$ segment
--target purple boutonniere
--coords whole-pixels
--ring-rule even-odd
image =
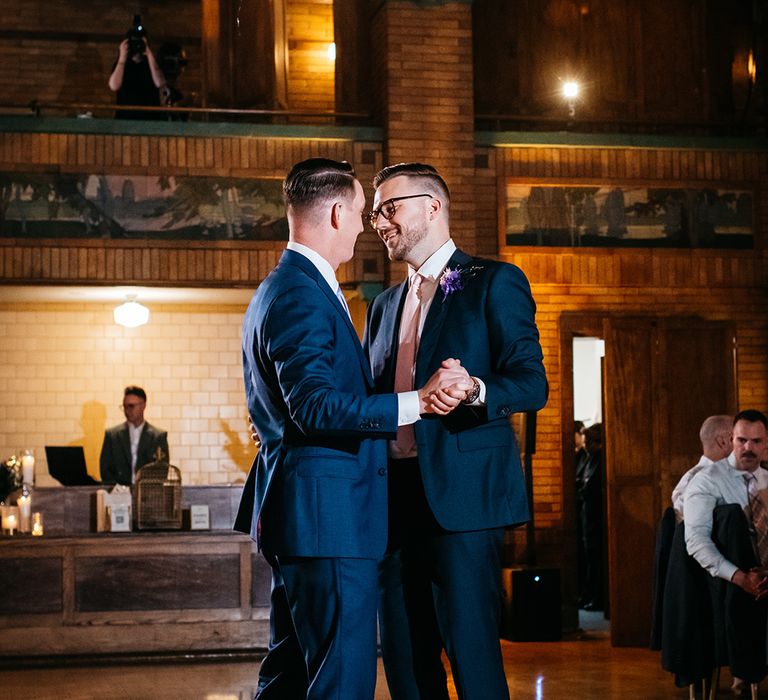
[[[471,266],[464,268],[457,267],[453,269],[446,267],[442,273],[438,282],[443,292],[443,302],[450,295],[463,289],[467,280],[474,276],[477,272],[481,270],[482,266]]]

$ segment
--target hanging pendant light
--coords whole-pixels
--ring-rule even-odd
[[[130,295],[126,297],[126,302],[115,308],[113,312],[115,322],[120,325],[130,328],[138,327],[147,323],[149,319],[149,309],[136,301],[135,295]]]

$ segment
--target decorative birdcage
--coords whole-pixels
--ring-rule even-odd
[[[135,490],[135,506],[137,529],[182,529],[181,490],[181,478],[179,469],[165,461],[165,456],[158,447],[156,461],[146,464],[137,471]]]

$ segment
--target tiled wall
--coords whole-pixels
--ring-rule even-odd
[[[0,394],[5,398],[0,404],[0,459],[22,448],[33,448],[37,459],[36,478],[39,485],[55,484],[47,474],[44,445],[84,445],[89,472],[98,478],[98,461],[104,429],[125,420],[118,409],[125,384],[140,384],[149,394],[145,419],[168,431],[171,462],[181,469],[183,483],[194,485],[216,484],[243,481],[256,450],[249,443],[241,366],[240,331],[244,307],[232,306],[152,305],[149,324],[132,330],[116,325],[112,317],[113,304],[30,303],[10,305],[0,303]]]

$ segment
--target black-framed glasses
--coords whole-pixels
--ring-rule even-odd
[[[371,211],[368,215],[368,220],[371,226],[375,228],[379,215],[383,216],[388,221],[393,218],[397,210],[395,202],[414,198],[425,197],[433,198],[432,195],[425,193],[416,194],[391,198],[383,202],[378,208]]]

